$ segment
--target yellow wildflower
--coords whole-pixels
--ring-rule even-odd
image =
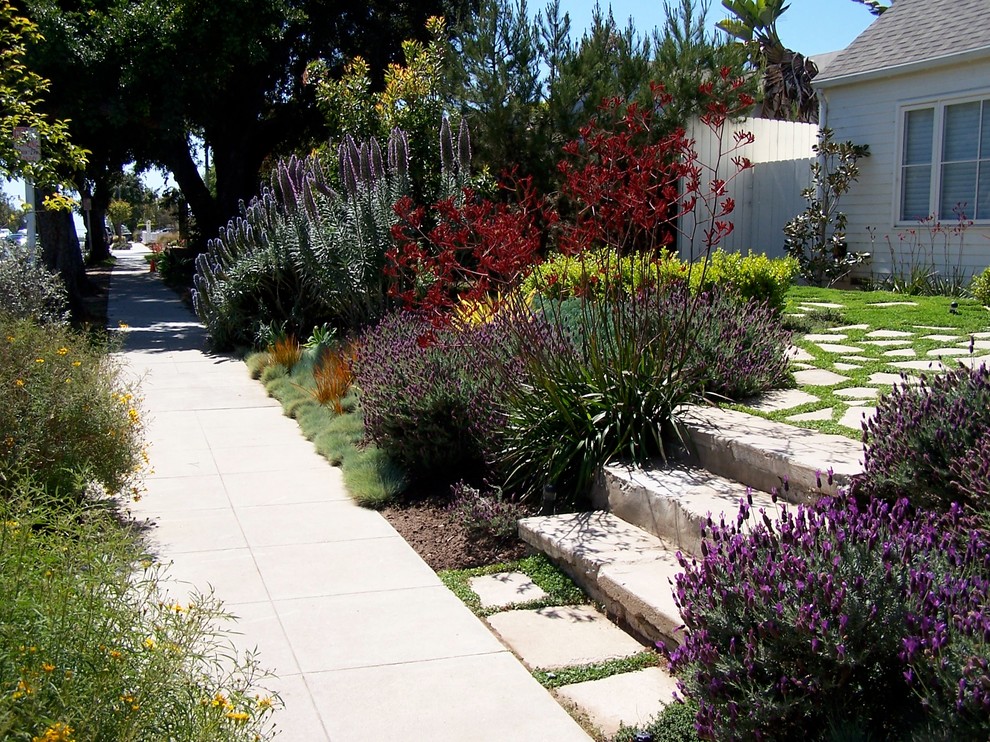
[[[226,718],[242,723],[250,719],[250,715],[245,712],[229,712],[226,714]]]
[[[156,646],[156,643],[154,639],[149,637],[145,639],[143,643],[145,648],[150,650],[154,650]]]
[[[61,722],[57,722],[46,729],[42,736],[37,736],[33,737],[33,742],[74,742],[72,736],[74,730],[67,724]]]
[[[15,338],[12,336],[8,335],[7,338],[7,339],[9,343],[13,343],[15,342]]]
[[[264,709],[269,709],[272,705],[272,700],[270,696],[263,697],[257,696],[257,704],[259,708]]]
[[[45,360],[46,359],[38,357],[40,358],[36,358],[35,361],[37,364],[41,364],[45,363]]]
[[[121,329],[126,329],[130,326],[128,324],[122,321],[118,321],[118,327]]]
[[[55,665],[48,662],[43,662],[41,666],[43,671],[47,673],[51,673],[55,669]]]
[[[67,384],[71,384],[72,380],[71,377],[65,379],[65,383]]]
[[[25,382],[21,379],[16,379],[15,381],[15,385],[19,387],[23,387]]]
[[[113,659],[120,659],[122,655],[120,651],[116,650],[112,650],[109,652],[109,656]]]
[[[138,412],[135,408],[130,408],[128,411],[128,416],[131,423],[135,425],[140,422],[140,416]]]
[[[72,364],[73,367],[77,367],[81,366],[81,361],[73,361]]]
[[[60,347],[57,352],[59,356],[63,356],[68,354],[69,353],[69,349],[65,347]]]
[[[5,443],[8,448],[12,448],[15,443],[15,439],[11,436],[9,436],[5,438]]]

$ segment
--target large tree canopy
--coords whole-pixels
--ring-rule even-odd
[[[307,62],[320,57],[341,70],[345,61],[358,54],[368,61],[373,79],[380,81],[388,62],[401,58],[401,40],[422,35],[428,15],[458,12],[466,0],[337,1],[313,0],[25,0],[46,39],[35,56],[36,68],[52,80],[52,96],[59,110],[77,122],[80,143],[94,151],[90,179],[99,186],[100,167],[113,172],[131,158],[143,165],[161,165],[172,171],[190,205],[202,233],[209,238],[238,210],[238,202],[256,193],[259,173],[267,160],[325,138],[325,121],[311,101],[312,91],[301,84]],[[198,138],[210,147],[216,174],[215,189],[208,188],[198,169],[194,146]]]

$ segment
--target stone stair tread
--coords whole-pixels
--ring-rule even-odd
[[[653,534],[670,541],[679,548],[696,555],[700,554],[701,528],[710,514],[715,522],[735,520],[740,501],[749,498],[755,510],[763,508],[772,513],[776,507],[770,494],[717,475],[705,469],[682,463],[672,463],[663,468],[645,469],[630,465],[618,464],[605,467],[604,478],[606,501],[597,503],[624,520]]]
[[[681,625],[670,582],[679,571],[674,545],[623,520],[614,514],[602,511],[525,518],[519,522],[519,536],[531,546],[541,551],[570,574],[592,598],[603,603],[610,614],[623,621],[648,640],[670,643],[677,640],[673,629]]]
[[[562,686],[556,690],[557,695],[575,704],[587,713],[592,723],[600,729],[608,738],[612,738],[618,731],[622,723],[628,726],[644,726],[667,705],[674,701],[674,695],[677,691],[677,681],[662,667],[651,667],[636,671],[612,676],[602,679]]]
[[[790,483],[789,493],[779,492],[782,498],[797,501],[811,501],[821,494],[833,494],[836,487],[847,483],[852,476],[862,471],[862,444],[844,436],[826,434],[773,421],[736,411],[713,407],[692,406],[682,409],[682,422],[701,466],[715,473],[765,491],[780,487],[785,477]],[[831,467],[835,478],[831,487],[827,484],[825,473]],[[822,487],[817,486],[820,472]]]

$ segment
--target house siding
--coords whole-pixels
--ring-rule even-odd
[[[899,115],[901,107],[916,102],[960,96],[985,94],[990,98],[990,64],[990,60],[942,67],[911,74],[825,88],[818,93],[826,100],[826,125],[834,129],[836,140],[870,145],[870,157],[860,161],[860,177],[838,206],[848,217],[847,242],[851,251],[873,253],[870,269],[874,275],[882,275],[930,258],[931,233],[927,228],[897,221],[896,207],[899,201],[898,178]],[[952,238],[947,255],[942,237],[937,236],[933,259],[936,269],[961,269],[971,275],[990,266],[990,223],[969,227],[962,240]],[[870,228],[875,233],[875,241],[871,241]]]

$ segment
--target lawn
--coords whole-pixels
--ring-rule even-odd
[[[870,413],[877,395],[890,391],[894,382],[901,383],[901,374],[913,382],[946,366],[990,357],[990,311],[973,300],[956,300],[946,297],[918,297],[886,292],[847,291],[803,286],[788,291],[785,312],[796,329],[792,344],[799,349],[792,365],[799,390],[811,396],[785,409],[772,409],[773,405],[733,405],[739,409],[771,419],[859,439],[863,412]],[[842,378],[812,379],[814,369],[830,372]]]

